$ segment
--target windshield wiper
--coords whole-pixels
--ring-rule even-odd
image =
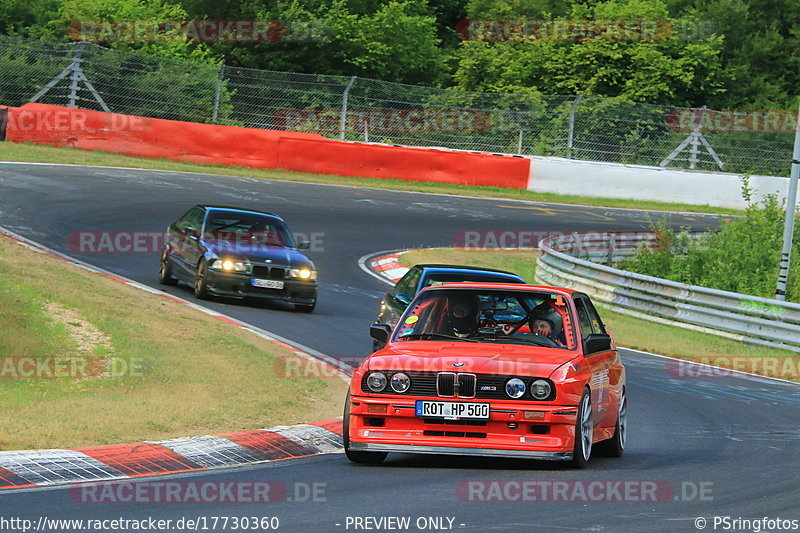
[[[398,340],[407,340],[411,338],[430,337],[442,338],[461,341],[474,342],[482,342],[475,339],[463,338],[459,337],[436,333],[416,333],[412,334],[405,335],[398,337]]]

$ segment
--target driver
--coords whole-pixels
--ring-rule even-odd
[[[562,346],[566,344],[563,335],[563,323],[561,315],[545,301],[537,306],[531,311],[530,318],[530,326],[531,332],[544,336]]]
[[[478,327],[479,309],[479,302],[477,297],[473,294],[456,294],[448,297],[448,315],[447,313],[448,326],[452,330],[443,332],[446,334],[452,334],[460,338],[465,338],[470,336],[477,332]]]

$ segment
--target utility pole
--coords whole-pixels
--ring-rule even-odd
[[[797,208],[797,200],[798,178],[800,175],[800,111],[799,109],[796,130],[788,195],[786,209],[784,233],[783,234],[783,246],[780,259],[780,265],[775,296],[775,299],[783,301],[786,297],[786,290],[789,272],[794,230],[795,212]]]

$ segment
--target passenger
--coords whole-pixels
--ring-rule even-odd
[[[544,302],[533,309],[530,314],[530,324],[531,332],[546,337],[562,347],[566,344],[563,329],[563,321],[561,316],[548,302]]]

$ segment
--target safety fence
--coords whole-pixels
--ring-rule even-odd
[[[724,112],[703,108],[683,108],[645,104],[598,96],[486,93],[403,84],[357,77],[282,72],[184,61],[104,48],[90,43],[54,43],[0,35],[0,103],[13,107],[33,102],[163,119],[314,133],[334,139],[515,154],[566,157],[570,159],[781,176],[787,172],[791,155],[795,116],[792,111]]]
[[[586,239],[550,238],[540,241],[541,252],[537,260],[536,278],[539,283],[567,287],[584,292],[597,301],[610,307],[615,311],[654,321],[683,327],[763,346],[788,350],[800,353],[800,304],[787,302],[696,286],[625,271],[595,261],[601,260],[611,263],[620,258],[631,255],[642,241],[626,242],[613,235],[598,234],[596,242],[587,244]],[[651,245],[656,244],[654,235]]]

